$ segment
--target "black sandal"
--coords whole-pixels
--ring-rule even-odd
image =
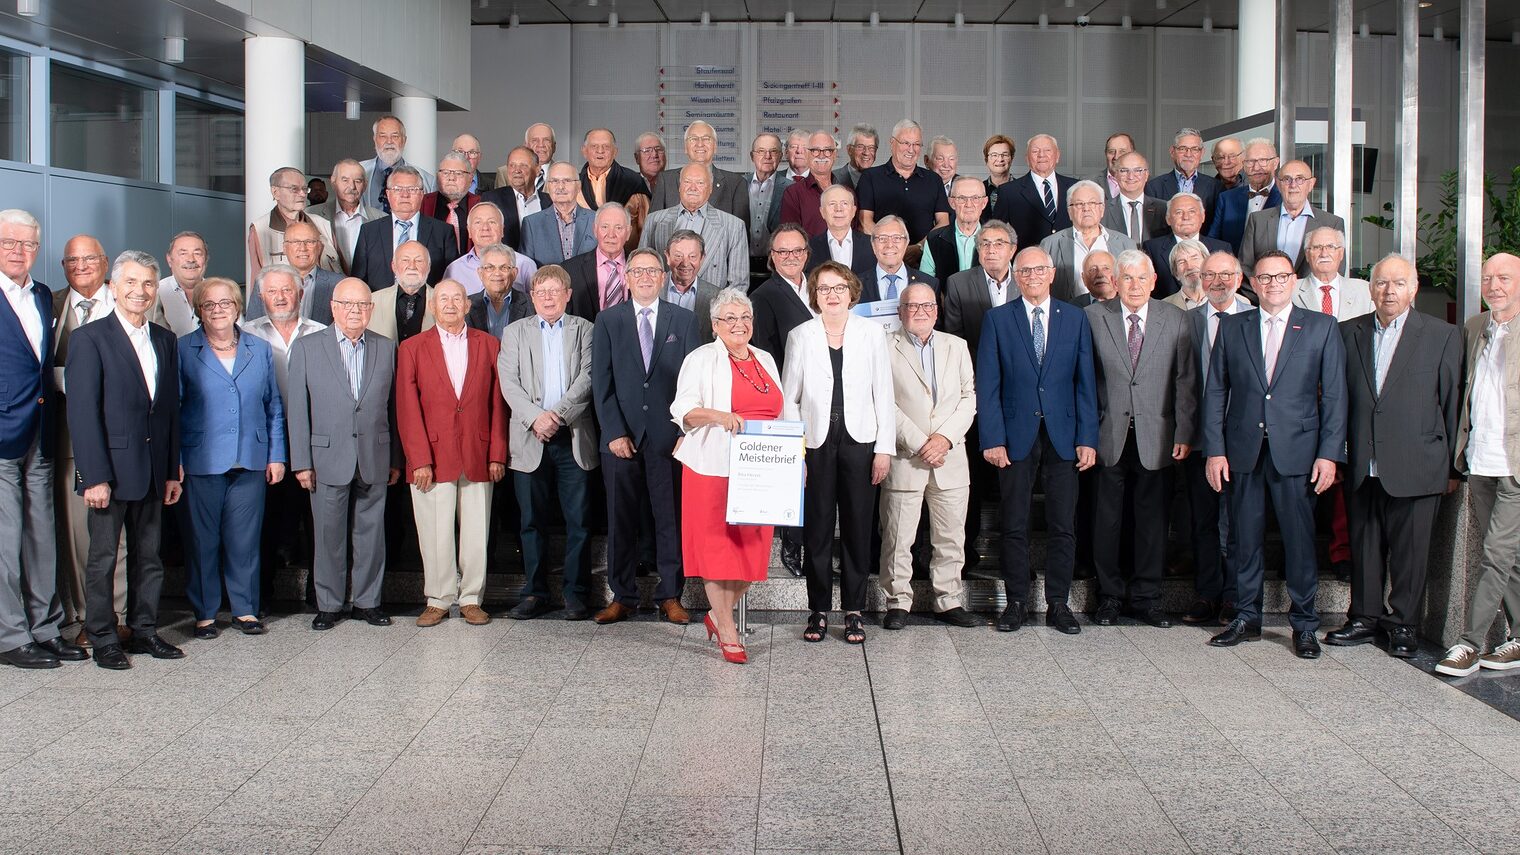
[[[244,635],[261,635],[266,632],[266,628],[262,621],[256,618],[249,619],[237,618],[232,622]]]
[[[857,612],[845,615],[844,641],[851,644],[862,644],[866,638],[863,626],[863,616]]]
[[[812,612],[809,618],[807,627],[803,634],[803,639],[808,642],[820,642],[826,637],[828,622],[826,613]]]

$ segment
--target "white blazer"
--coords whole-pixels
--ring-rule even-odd
[[[894,390],[885,331],[879,324],[851,314],[846,323],[843,348],[843,390],[846,432],[853,441],[874,443],[874,453],[892,455],[896,447],[895,405]],[[834,377],[828,350],[827,335],[821,318],[815,318],[794,328],[788,337],[786,367],[782,385],[786,400],[784,418],[804,421],[807,447],[818,448],[828,437]]]
[[[1372,300],[1368,282],[1364,280],[1341,276],[1336,284],[1339,298],[1336,317],[1336,321],[1343,321],[1374,312],[1375,306]],[[1322,306],[1322,294],[1319,281],[1310,276],[1298,279],[1292,299],[1293,305],[1318,313]]]
[[[685,416],[694,408],[708,408],[726,412],[732,412],[732,372],[726,347],[719,339],[691,351],[683,361],[670,411],[674,421],[684,434],[673,453],[674,458],[698,474],[717,477],[728,477],[731,433],[717,424],[691,428],[684,423]],[[772,357],[765,351],[752,346],[751,350],[769,377],[779,383],[779,373]]]

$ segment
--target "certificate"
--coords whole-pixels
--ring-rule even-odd
[[[892,299],[858,304],[851,310],[855,315],[865,318],[881,325],[887,333],[895,332],[902,326],[898,312],[899,308],[899,299]]]
[[[800,526],[803,501],[804,461],[803,427],[802,422],[745,420],[742,431],[731,438],[726,521],[730,525],[769,525]]]

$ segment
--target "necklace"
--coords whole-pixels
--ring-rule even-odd
[[[752,353],[747,359],[742,360],[735,358],[730,352],[729,357],[739,375],[753,388],[762,395],[768,394],[772,389],[771,381],[761,372],[757,372],[764,381],[764,385],[759,384],[744,370],[743,365],[747,362],[753,365],[756,361]]]
[[[238,334],[234,332],[229,342],[225,344],[219,344],[211,340],[208,335],[207,340],[213,350],[219,352],[231,350],[235,350],[238,345]]]

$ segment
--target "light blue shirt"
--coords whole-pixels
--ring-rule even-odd
[[[1177,180],[1179,192],[1193,193],[1196,175],[1196,170],[1193,177],[1184,176],[1179,170],[1174,169],[1174,174]]]
[[[399,246],[403,241],[402,223],[408,223],[409,227],[405,233],[404,241],[420,240],[419,236],[420,216],[420,211],[409,220],[402,220],[393,216],[393,247]]]
[[[1307,225],[1313,217],[1312,207],[1306,203],[1298,216],[1294,218],[1285,207],[1280,208],[1280,215],[1277,242],[1277,248],[1294,259],[1298,259],[1302,246]]]
[[[910,333],[907,336],[914,346],[918,354],[922,370],[929,383],[931,390],[931,400],[937,402],[938,397],[933,344],[934,335],[932,331],[927,340],[921,341],[917,336]]]
[[[1373,338],[1372,342],[1373,352],[1375,390],[1380,395],[1392,360],[1402,335],[1403,326],[1409,311],[1408,309],[1385,328],[1375,314],[1373,320]],[[1378,477],[1375,456],[1369,463],[1368,477]]]
[[[566,391],[564,339],[564,317],[562,316],[551,325],[540,317],[536,317],[542,335],[544,360],[543,373],[543,394],[542,407],[547,410],[553,409],[564,395]]]
[[[662,299],[672,304],[694,312],[696,307],[697,283],[695,282],[683,293],[676,288],[672,280],[668,279],[666,285],[662,292]]]
[[[973,266],[972,259],[975,252],[977,239],[981,231],[981,226],[978,222],[970,235],[963,234],[958,223],[953,223],[952,231],[957,249],[960,270],[968,270]],[[925,251],[918,269],[930,277],[939,275],[932,253]]]
[[[878,264],[875,269],[878,287],[878,295],[880,300],[898,299],[908,284],[907,265],[902,265],[895,271],[889,274]],[[887,279],[889,275],[897,277],[895,281],[889,284],[895,288],[896,293],[890,297],[888,295],[889,283]]]
[[[365,351],[365,334],[361,334],[357,340],[351,340],[340,330],[335,326],[337,337],[338,345],[349,380],[351,393],[356,401],[359,400],[364,369]]]
[[[512,288],[508,288],[501,309],[497,311],[488,296],[484,301],[486,311],[488,332],[494,337],[501,340],[510,321],[512,301],[519,298]]]

